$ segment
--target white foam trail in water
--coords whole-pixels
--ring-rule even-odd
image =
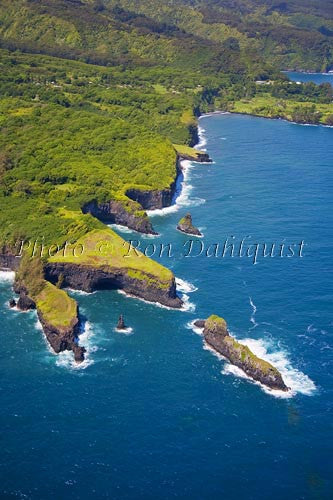
[[[57,359],[56,363],[58,366],[66,368],[72,370],[81,370],[86,368],[95,362],[90,358],[90,354],[96,351],[97,347],[93,345],[92,338],[94,337],[94,333],[93,328],[91,323],[87,321],[84,326],[84,331],[79,337],[79,345],[86,348],[85,359],[82,363],[76,363],[74,359],[73,351],[65,351],[57,354]]]
[[[207,141],[204,135],[205,131],[205,129],[199,126],[198,129],[199,143],[194,147],[199,150],[205,151],[204,147],[206,146],[207,142]]]
[[[132,233],[137,232],[125,226],[118,224],[108,224],[108,227],[114,230],[125,233]]]
[[[183,207],[196,206],[203,204],[206,200],[199,198],[191,198],[190,196],[193,186],[189,182],[191,174],[191,170],[196,167],[190,162],[192,161],[184,160],[181,163],[183,175],[183,180],[181,184],[181,191],[174,204],[168,207],[162,209],[150,210],[147,211],[148,216],[164,216],[176,212]]]
[[[149,301],[147,300],[132,294],[126,293],[124,290],[118,289],[117,292],[118,293],[125,296],[125,297],[135,299],[143,302],[160,308],[169,310],[173,310],[178,311],[183,309],[177,309],[167,306],[164,305],[157,302]]]
[[[176,277],[175,280],[176,280],[177,290],[181,292],[182,293],[192,293],[198,290],[199,289],[189,282]]]
[[[70,291],[71,293],[75,295],[75,294],[78,295],[91,295],[96,293],[96,291],[90,292],[88,292],[81,290],[72,289],[67,287],[66,290]]]
[[[292,366],[291,365],[286,352],[282,350],[274,350],[274,347],[269,340],[261,339],[256,340],[256,339],[247,338],[240,341],[244,345],[248,346],[251,351],[257,356],[267,361],[279,370],[285,383],[291,390],[287,392],[281,391],[271,390],[261,384],[258,383],[265,392],[276,397],[285,398],[289,398],[295,396],[296,394],[311,395],[316,389],[314,382],[306,375]],[[227,374],[231,374],[245,378],[249,378],[242,370],[228,363],[224,368],[223,373]]]
[[[15,276],[15,272],[11,271],[0,271],[0,283],[3,282],[14,282]]]
[[[117,292],[120,294],[125,296],[129,298],[133,298],[141,301],[145,303],[153,305],[160,308],[169,310],[180,311],[191,312],[195,310],[195,304],[191,303],[189,299],[188,295],[184,294],[182,295],[183,305],[180,309],[173,308],[159,303],[160,302],[155,302],[149,301],[140,297],[130,294],[127,293],[122,290],[118,289]]]
[[[202,329],[198,327],[193,324],[199,319],[196,319],[191,321],[186,324],[186,328],[193,331],[195,333],[201,336],[203,335],[203,329]]]
[[[258,324],[255,319],[256,311],[257,313],[257,308],[253,301],[251,297],[249,297],[249,301],[252,308],[252,313],[250,319],[250,320],[253,325],[250,329],[251,330],[257,327],[258,325]]]
[[[189,297],[187,294],[183,294],[181,298],[182,298],[183,302],[183,305],[181,309],[183,311],[190,312],[194,312],[196,308],[196,306],[194,303],[190,302]]]
[[[125,327],[127,328],[121,329],[115,328],[114,331],[118,332],[116,333],[121,333],[125,335],[130,335],[134,333],[133,330],[133,328],[129,327]]]

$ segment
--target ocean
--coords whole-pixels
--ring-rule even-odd
[[[201,148],[206,148],[215,163],[209,164],[186,163],[183,191],[173,207],[152,214],[153,225],[161,235],[152,239],[117,228],[126,240],[140,240],[142,248],[154,256],[174,271],[185,303],[184,311],[169,310],[109,290],[89,294],[70,292],[78,300],[85,328],[81,341],[88,349],[87,361],[79,367],[73,364],[71,354],[54,355],[48,348],[34,312],[22,313],[8,309],[7,302],[12,297],[10,272],[0,274],[1,337],[0,366],[1,427],[0,498],[63,498],[164,499],[172,498],[211,499],[289,499],[332,498],[333,316],[332,300],[333,154],[333,130],[327,127],[298,125],[284,121],[229,114],[215,114],[200,118]],[[207,349],[191,322],[214,313],[225,317],[232,335],[278,367],[292,390],[287,396],[265,390]],[[188,210],[204,236],[190,244],[190,237],[175,230],[178,221]],[[121,312],[132,331],[124,334],[114,331]],[[159,258],[160,244],[170,244],[171,252]],[[270,250],[274,244],[272,256],[263,256],[264,245]],[[244,239],[242,257],[238,247]]]
[[[333,74],[332,72],[326,73],[310,73],[290,72],[286,72],[286,73],[291,80],[303,82],[312,82],[318,84],[325,83],[329,83],[333,86]]]

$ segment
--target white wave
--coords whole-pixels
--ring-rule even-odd
[[[159,232],[159,234],[149,234],[141,233],[141,238],[144,239],[153,239],[158,238],[162,236]]]
[[[91,323],[87,321],[84,326],[84,330],[81,335],[79,335],[79,345],[85,347],[86,351],[85,356],[85,360],[81,363],[75,362],[74,357],[72,351],[65,351],[57,354],[57,358],[56,362],[57,366],[63,367],[67,369],[74,370],[82,370],[86,368],[94,363],[90,356],[90,354],[97,351],[97,347],[93,344],[92,340],[94,336],[93,328]]]
[[[118,293],[127,297],[136,299],[148,304],[164,309],[176,311],[182,311],[191,312],[195,310],[195,304],[191,303],[189,299],[188,295],[184,294],[180,297],[183,301],[183,306],[179,309],[166,306],[158,302],[155,302],[149,301],[140,297],[127,293],[123,290],[118,289],[117,291]]]
[[[257,339],[246,338],[239,341],[244,345],[248,346],[251,351],[257,356],[267,361],[279,370],[285,383],[291,390],[287,392],[274,390],[271,390],[262,384],[258,383],[265,392],[276,397],[289,398],[295,396],[296,394],[311,395],[316,389],[314,382],[306,375],[302,372],[298,370],[291,365],[286,352],[282,350],[276,350],[269,340],[263,339]],[[240,376],[240,372],[243,378],[249,378],[242,370],[228,363],[224,368],[223,373]]]
[[[198,132],[199,142],[200,143],[196,144],[195,148],[200,150],[205,151],[204,147],[206,146],[207,142],[207,141],[204,134],[205,133],[205,129],[199,126],[198,128]]]
[[[201,336],[203,335],[203,329],[202,329],[198,327],[194,324],[198,319],[194,319],[186,324],[186,328],[193,331],[195,333]]]
[[[118,289],[117,292],[118,293],[128,298],[131,298],[142,301],[142,302],[153,305],[160,308],[170,310],[180,310],[167,306],[163,305],[157,302],[152,302],[132,294],[126,293],[124,290]]]
[[[181,183],[181,190],[179,195],[176,199],[174,204],[168,207],[162,209],[148,210],[147,215],[151,217],[158,216],[164,216],[178,211],[184,207],[194,206],[198,206],[205,203],[207,201],[201,198],[197,197],[190,198],[190,196],[193,186],[189,182],[191,175],[191,170],[195,168],[191,161],[187,160],[182,160],[181,164],[183,175],[183,179]]]
[[[249,380],[260,386],[263,391],[272,396],[280,398],[289,398],[293,397],[297,394],[312,395],[316,388],[314,382],[306,375],[302,372],[298,370],[291,365],[286,352],[282,350],[275,350],[270,341],[262,339],[257,340],[249,338],[245,339],[241,339],[240,343],[247,346],[255,355],[267,361],[279,370],[285,383],[290,389],[288,392],[270,389],[259,382],[255,381],[250,377],[240,368],[232,364],[223,356],[208,344],[204,340],[203,349],[210,352],[221,361],[226,362],[221,373],[227,375],[231,375]],[[186,327],[202,337],[204,331],[194,325],[196,319],[186,324]]]
[[[4,270],[0,271],[0,283],[3,282],[14,282],[15,278],[15,272],[13,271],[2,271]]]
[[[118,332],[116,333],[121,333],[125,335],[129,335],[133,334],[133,328],[129,327],[125,327],[127,328],[121,329],[115,328],[114,331]]]
[[[38,318],[38,316],[35,323],[35,327],[38,331],[42,331],[43,333],[43,328],[41,323]],[[47,343],[49,347],[49,343],[47,341]],[[46,339],[45,335],[44,338]]]
[[[307,333],[313,333],[317,331],[317,328],[314,327],[313,324],[312,324],[308,325],[308,326],[306,330]]]
[[[183,302],[183,306],[181,308],[182,311],[190,312],[194,312],[196,308],[196,306],[194,303],[190,302],[189,297],[187,294],[183,294],[181,298],[182,298]]]
[[[251,330],[257,327],[258,325],[258,324],[255,319],[256,311],[257,313],[257,308],[253,301],[251,297],[249,297],[249,301],[252,308],[252,313],[250,318],[250,322],[254,325],[249,329]]]
[[[112,229],[118,231],[125,233],[132,233],[137,232],[131,229],[126,226],[125,226],[118,224],[108,224],[107,226]]]
[[[82,290],[74,289],[67,287],[66,286],[66,290],[67,290],[73,294],[80,295],[91,295],[97,293],[96,291],[91,292],[87,292]]]
[[[185,280],[183,280],[180,278],[176,277],[175,280],[176,280],[177,290],[178,290],[183,293],[192,293],[198,290],[198,288],[196,287],[191,283]]]

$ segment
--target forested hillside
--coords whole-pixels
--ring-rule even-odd
[[[164,64],[187,68],[200,68],[211,72],[223,66],[225,70],[243,72],[250,67],[255,73],[259,66],[276,65],[281,69],[300,69],[326,71],[333,67],[333,0],[323,2],[294,0],[282,2],[271,0],[167,0],[162,2],[152,0],[0,0],[0,42],[4,48],[16,48],[106,65],[114,64],[139,65]]]
[[[121,5],[124,9],[146,15],[160,22],[171,23],[189,33],[220,43],[237,45],[246,50],[247,55],[258,51],[266,60],[276,64],[282,69],[294,69],[318,71],[326,71],[333,68],[333,1],[329,0],[322,2],[318,0],[289,0],[285,1],[271,0],[167,0],[162,3],[152,0],[105,0],[106,5]]]

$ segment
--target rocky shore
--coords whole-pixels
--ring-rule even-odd
[[[271,389],[275,390],[288,391],[289,389],[286,385],[279,371],[269,363],[253,354],[249,348],[236,341],[229,333],[227,329],[227,325],[224,319],[215,315],[211,315],[207,320],[199,320],[195,322],[195,326],[203,330],[204,338],[207,344],[237,367],[241,369],[250,377]]]
[[[168,187],[161,189],[152,189],[130,188],[126,190],[125,195],[128,200],[121,201],[111,200],[104,202],[100,202],[93,200],[83,205],[82,209],[83,213],[89,213],[103,222],[112,224],[113,223],[125,226],[141,233],[155,235],[157,234],[154,230],[145,210],[149,210],[162,209],[171,206],[177,190],[178,179],[182,174],[182,170],[181,161],[185,160],[194,161],[200,163],[208,163],[212,162],[209,156],[206,152],[199,151],[187,146],[176,146],[181,149],[177,154],[175,179]]]
[[[67,296],[66,292],[56,289],[46,282],[45,289],[34,300],[29,296],[29,292],[25,285],[15,280],[13,288],[15,293],[19,295],[16,305],[19,310],[24,311],[32,310],[36,309],[38,318],[42,326],[45,336],[55,353],[59,353],[67,350],[73,352],[75,361],[79,363],[84,361],[85,348],[79,345],[79,334],[80,324],[78,307],[75,301]],[[59,298],[63,300],[61,305],[66,315],[65,321],[61,322],[57,321],[52,321],[48,318],[49,307],[55,310],[59,307]],[[45,302],[47,298],[46,290],[52,287],[51,293],[57,293],[59,297],[45,309]],[[68,303],[70,307],[66,309],[62,306]]]
[[[63,282],[62,286],[84,291],[89,293],[101,289],[119,289],[130,295],[132,295],[150,302],[154,302],[169,307],[178,309],[182,307],[183,303],[181,299],[177,296],[175,278],[166,283],[158,281],[153,275],[130,271],[126,268],[117,268],[109,266],[96,267],[92,266],[61,262],[57,263],[47,263],[45,270],[46,279],[52,283],[56,283],[61,275]]]
[[[138,214],[138,212],[142,211],[142,206],[133,203],[130,205],[125,206],[121,201],[112,201],[98,203],[96,200],[90,202],[85,204],[82,208],[83,213],[89,213],[98,219],[105,223],[122,225],[144,234],[150,234],[154,235],[158,234],[154,230],[150,221],[146,213],[142,213]]]

